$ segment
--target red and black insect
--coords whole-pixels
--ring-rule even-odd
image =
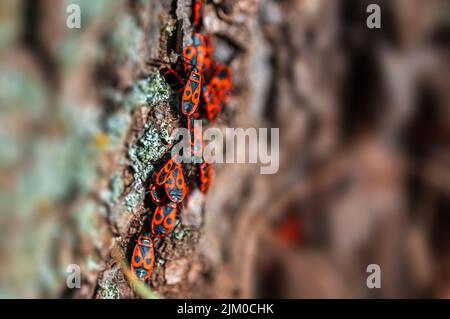
[[[166,81],[172,88],[173,89],[181,93],[184,88],[186,82],[183,78],[179,73],[179,72],[174,69],[170,67],[165,67],[161,69],[161,74],[165,77]],[[184,73],[184,70],[180,71]]]
[[[185,48],[181,57],[183,61],[185,76],[181,75],[173,68],[168,68],[162,72],[170,84],[175,81],[175,82],[182,85],[181,112],[188,117],[195,113],[199,105],[202,91],[203,70],[205,66],[205,61],[207,53],[207,47],[205,39],[203,35],[199,33],[194,33],[192,37],[193,43]]]
[[[187,46],[183,51],[183,57],[186,70],[193,66],[197,67],[201,73],[204,69],[207,50],[206,45],[205,38],[202,34],[198,33],[194,33],[192,36],[192,44]]]
[[[164,185],[167,195],[170,201],[174,203],[178,203],[182,202],[187,192],[188,187],[185,181],[181,165],[182,164],[176,163],[176,168],[172,172],[168,178]]]
[[[201,91],[201,75],[199,71],[196,67],[193,67],[189,74],[189,78],[184,88],[182,99],[181,103],[183,104],[181,108],[184,115],[189,116],[195,112],[199,104]]]
[[[219,100],[215,92],[211,86],[210,84],[204,84],[203,87],[203,97],[205,104],[205,108],[207,117],[210,122],[213,122],[216,118],[218,114],[220,111],[220,105]]]
[[[172,172],[176,167],[176,163],[171,159],[169,159],[165,164],[159,171],[156,175],[156,179],[155,180],[157,185],[163,185],[167,180]]]
[[[205,63],[204,71],[207,75],[208,76],[211,71],[212,70],[213,70],[214,63],[213,56],[214,46],[212,38],[209,34],[204,35],[205,50],[206,52],[204,65]]]
[[[188,72],[188,76],[187,80],[172,68],[167,68],[162,72],[168,82],[175,86],[181,85],[180,91],[182,91],[181,106],[181,112],[186,116],[190,116],[197,110],[200,100],[202,77],[201,73],[198,68],[194,64]]]
[[[188,192],[185,197],[181,205],[182,208],[186,208],[188,207],[191,200],[192,194],[189,192]]]
[[[193,43],[194,48],[195,46],[196,52],[196,64],[200,71],[204,71],[205,67],[205,60],[207,56],[207,47],[205,38],[202,34],[198,33],[194,33],[192,37]]]
[[[199,187],[201,192],[206,193],[209,188],[211,181],[212,176],[211,171],[211,167],[208,163],[204,162],[204,163],[199,164]]]
[[[190,135],[191,154],[194,155],[195,163],[199,163],[203,161],[203,154],[204,144],[202,132],[202,129],[200,125],[196,124],[196,121],[201,121],[198,114],[194,114],[193,116],[187,118],[187,127],[189,131]]]
[[[178,210],[188,206],[191,195],[187,190],[197,182],[201,192],[206,193],[210,186],[212,178],[212,167],[203,160],[204,143],[202,134],[201,126],[194,125],[194,121],[206,117],[210,122],[214,121],[219,113],[223,102],[228,96],[231,89],[231,70],[229,66],[215,62],[213,58],[214,47],[211,36],[198,33],[202,26],[203,0],[192,0],[192,21],[194,32],[192,36],[192,44],[186,47],[177,63],[161,70],[168,83],[182,95],[180,110],[185,116],[185,123],[191,135],[191,151],[196,165],[197,180],[185,179],[183,167],[175,158],[169,158],[152,176],[149,183],[149,192],[156,207],[151,218],[150,228],[152,236],[161,237],[167,236],[174,227]],[[140,235],[134,250],[131,262],[132,271],[142,280],[149,280],[154,264],[154,246],[151,238],[146,235]]]
[[[210,84],[215,93],[219,100],[224,100],[227,96],[232,87],[231,82],[231,69],[228,65],[222,64],[217,64],[215,72],[213,77],[210,82]]]
[[[176,217],[177,209],[177,204],[169,202],[165,205],[157,206],[154,212],[153,217],[151,223],[151,231],[154,236],[159,237],[164,237],[170,232],[174,225]]]
[[[191,67],[191,65],[198,65],[197,56],[197,51],[193,44],[190,45],[186,46],[183,51],[183,59],[187,60],[185,61],[184,62],[183,61],[185,70],[189,70]],[[189,63],[187,62],[186,61],[189,61]]]
[[[195,29],[196,28],[200,28],[202,20],[203,6],[203,1],[201,0],[192,0],[192,23]]]
[[[152,239],[149,237],[144,235],[140,235],[134,250],[131,260],[131,269],[140,280],[144,281],[150,278],[153,269],[154,261],[154,248]]]
[[[152,182],[150,182],[149,187],[149,189],[150,195],[154,203],[158,205],[164,202],[164,196],[165,195],[161,194],[160,190],[157,185],[156,185]]]

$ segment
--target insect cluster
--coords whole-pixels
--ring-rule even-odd
[[[196,132],[197,128],[193,121],[205,119],[210,123],[214,122],[229,94],[231,89],[231,70],[229,66],[218,62],[213,59],[213,43],[210,35],[201,33],[203,3],[202,0],[193,0],[192,13],[192,24],[194,28],[192,35],[192,43],[184,48],[183,53],[174,64],[164,69],[162,73],[168,82],[178,86],[181,97],[180,106],[180,111],[183,115],[183,123],[191,135],[191,154],[200,159],[193,169],[194,173],[189,175],[187,180],[183,165],[175,161],[167,151],[166,161],[151,176],[148,187],[151,199],[155,208],[149,213],[150,227],[150,233],[143,232],[138,239],[131,260],[131,269],[141,281],[149,281],[154,265],[154,247],[152,238],[156,237],[161,238],[167,236],[171,231],[175,223],[177,212],[188,205],[189,191],[197,186],[201,192],[206,193],[209,187],[211,179],[211,167],[203,158],[203,145],[202,132]]]

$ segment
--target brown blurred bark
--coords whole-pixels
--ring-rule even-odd
[[[155,241],[157,261],[150,288],[162,297],[188,298],[193,297],[396,297],[449,296],[449,189],[449,104],[448,51],[448,42],[438,42],[437,48],[428,46],[439,34],[441,26],[434,23],[442,1],[420,1],[420,11],[407,1],[251,0],[215,0],[206,2],[203,31],[215,35],[217,59],[231,64],[233,72],[233,94],[217,125],[221,127],[280,127],[280,171],[275,175],[260,175],[258,166],[244,164],[216,165],[212,188],[204,199],[199,193],[196,204],[180,216],[180,229],[187,230],[185,235]],[[61,19],[52,1],[30,2],[26,10],[36,10],[42,14],[36,32],[25,32],[26,42],[42,66],[40,71],[56,90],[69,92],[72,98],[98,105],[106,115],[118,107],[106,101],[100,92],[107,86],[126,93],[137,80],[149,75],[153,70],[150,61],[159,60],[168,61],[190,39],[190,0],[130,1],[122,1],[113,11],[122,19],[121,13],[129,14],[143,35],[136,60],[118,61],[107,51],[98,62],[87,64],[80,58],[69,77],[55,66],[55,46],[65,34],[56,27]],[[102,223],[108,230],[98,243],[82,243],[80,251],[87,254],[94,251],[101,256],[101,270],[92,271],[86,276],[84,289],[66,294],[72,297],[101,298],[101,283],[106,278],[116,287],[120,298],[141,297],[131,287],[124,273],[137,237],[147,217],[145,205],[141,203],[129,214],[121,214],[120,208],[106,202],[106,215]],[[161,103],[153,111],[143,108],[134,109],[124,145],[114,152],[107,152],[99,159],[100,189],[105,188],[112,173],[119,172],[127,192],[134,180],[129,161],[119,162],[143,132],[145,123],[161,123],[160,118],[178,124],[177,114]],[[92,41],[101,41],[114,21],[101,20],[84,31],[81,43],[87,56]],[[369,30],[365,25],[367,3],[379,3],[383,9],[383,30]],[[366,265],[379,263],[383,270],[383,289],[372,291],[365,286]],[[279,231],[285,220],[295,224],[302,234],[287,243]],[[28,30],[37,27],[29,20]],[[168,28],[174,28],[173,36],[169,36]],[[92,198],[102,203],[98,193]]]
[[[426,41],[435,30],[433,24],[417,17],[416,32],[405,26],[403,2],[377,1],[383,8],[383,31],[373,31],[365,28],[366,5],[374,1],[248,1],[218,1],[218,6],[207,5],[205,13],[205,32],[211,32],[224,41],[218,43],[217,54],[232,58],[234,94],[225,111],[221,125],[232,127],[280,127],[280,171],[274,176],[259,175],[258,167],[246,165],[216,165],[214,184],[206,199],[201,226],[195,226],[198,237],[185,245],[175,242],[159,246],[158,253],[168,261],[164,266],[157,268],[153,288],[166,297],[379,297],[422,296],[429,289],[433,265],[428,247],[431,235],[421,222],[415,222],[409,211],[411,198],[404,184],[412,173],[410,153],[394,147],[392,143],[403,143],[403,133],[416,106],[402,106],[402,90],[408,90],[413,95],[415,84],[423,81],[424,72],[440,78],[438,67],[435,72],[418,66],[412,78],[404,81],[409,87],[396,87],[388,82],[391,77],[390,59],[397,57],[406,64],[409,58],[426,50]],[[304,236],[302,249],[286,247],[276,234],[277,225],[292,211],[302,221]],[[182,0],[177,2],[176,17],[169,11],[175,4],[168,1],[157,11],[149,11],[148,34],[161,29],[167,18],[183,20],[181,30],[190,30],[187,23],[188,7]],[[380,264],[383,270],[383,287],[377,291],[369,291],[365,285],[366,266],[371,263]],[[158,35],[149,38],[150,57],[164,58],[167,48],[158,46]],[[437,9],[436,4],[422,4],[429,13]],[[126,248],[129,236],[122,239],[122,247]],[[432,56],[432,61],[443,61]],[[405,64],[404,72],[411,71]]]

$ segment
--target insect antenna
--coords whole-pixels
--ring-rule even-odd
[[[182,55],[175,53],[173,53],[174,55],[179,57],[185,60],[190,61],[188,62],[183,62],[190,65],[194,67],[198,67],[198,65],[194,63],[193,63],[192,59],[190,59]]]

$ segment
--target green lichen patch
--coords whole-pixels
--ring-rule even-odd
[[[151,75],[146,78],[137,80],[129,93],[123,94],[111,89],[104,93],[117,105],[123,105],[126,111],[120,110],[106,120],[106,129],[109,139],[109,144],[113,147],[118,147],[123,145],[125,134],[129,128],[132,121],[131,116],[132,111],[138,108],[146,108],[148,109],[165,104],[165,108],[170,107],[169,102],[172,95],[172,90],[163,77],[156,69]],[[153,162],[159,159],[167,150],[172,141],[167,123],[163,122],[156,126],[149,122],[143,126],[143,134],[138,138],[136,142],[130,145],[128,149],[128,156],[131,161],[132,171],[133,169],[134,184],[124,198],[124,203],[128,211],[132,211],[138,204],[142,202],[145,196],[145,191],[142,184],[153,170]],[[104,193],[107,199],[112,196],[111,191],[109,190]]]
[[[149,108],[162,103],[168,103],[171,97],[172,91],[170,87],[158,71],[154,71],[148,78],[138,80],[133,86],[130,92],[124,95],[120,94],[113,90],[108,90],[107,95],[114,99],[116,104],[122,104],[128,112],[118,112],[107,119],[106,124],[106,129],[110,142],[113,147],[117,147],[123,144],[125,134],[130,126],[131,120],[130,111],[140,107],[145,107]],[[144,127],[144,132],[140,138],[133,144],[129,146],[128,153],[128,157],[130,158],[134,177],[134,185],[124,198],[124,203],[128,210],[131,211],[145,198],[145,191],[142,184],[153,170],[152,162],[158,160],[167,150],[168,146],[172,141],[171,137],[168,131],[168,126],[164,123],[157,128],[148,123]],[[110,190],[103,194],[108,198],[114,197]]]
[[[154,127],[147,123],[144,128],[145,130],[144,134],[138,140],[136,144],[130,146],[128,154],[131,161],[133,170],[135,183],[134,188],[125,198],[125,204],[131,212],[145,197],[145,191],[142,184],[148,177],[154,169],[153,162],[157,161],[166,152],[168,147],[167,140],[169,136],[167,132],[159,133]]]
[[[142,137],[134,144],[129,147],[128,154],[132,162],[133,169],[136,181],[144,181],[153,168],[150,162],[159,158],[166,149],[166,145],[172,141],[167,129],[167,125],[163,126],[158,130],[148,124],[144,128],[145,131]],[[123,104],[127,110],[132,110],[139,107],[145,107],[149,108],[162,103],[167,103],[171,97],[172,91],[159,72],[156,71],[147,78],[138,80],[132,88],[131,92],[123,96],[110,93],[117,100],[121,99]],[[111,132],[113,145],[121,142],[120,138],[114,138],[119,136],[123,136],[124,129],[128,129],[131,118],[127,112],[127,118],[113,117],[108,120],[108,131]],[[141,198],[140,192],[131,194],[128,203],[130,204],[134,202],[136,197]]]
[[[144,199],[145,195],[145,191],[141,183],[136,183],[135,187],[126,195],[124,199],[124,203],[128,210],[129,211],[134,211],[132,210],[140,204]]]
[[[103,299],[119,299],[119,292],[117,288],[113,283],[108,280],[104,280],[103,282],[99,284],[100,286],[100,298]]]
[[[167,143],[171,141],[169,136],[167,132],[161,133],[157,132],[153,126],[146,125],[146,130],[136,145],[130,148],[130,158],[135,159],[137,163],[142,163],[140,164],[146,165],[153,161],[158,160],[165,152],[167,148]]]
[[[178,231],[179,232],[174,233],[174,237],[178,240],[180,240],[186,236],[187,232],[187,230],[186,229],[182,229]]]
[[[153,106],[159,103],[164,102],[168,102],[171,96],[172,92],[171,88],[166,82],[163,76],[158,72],[156,71],[147,78],[138,80],[133,87],[131,92],[125,99],[124,106],[129,109],[133,109],[137,107],[146,106]]]

